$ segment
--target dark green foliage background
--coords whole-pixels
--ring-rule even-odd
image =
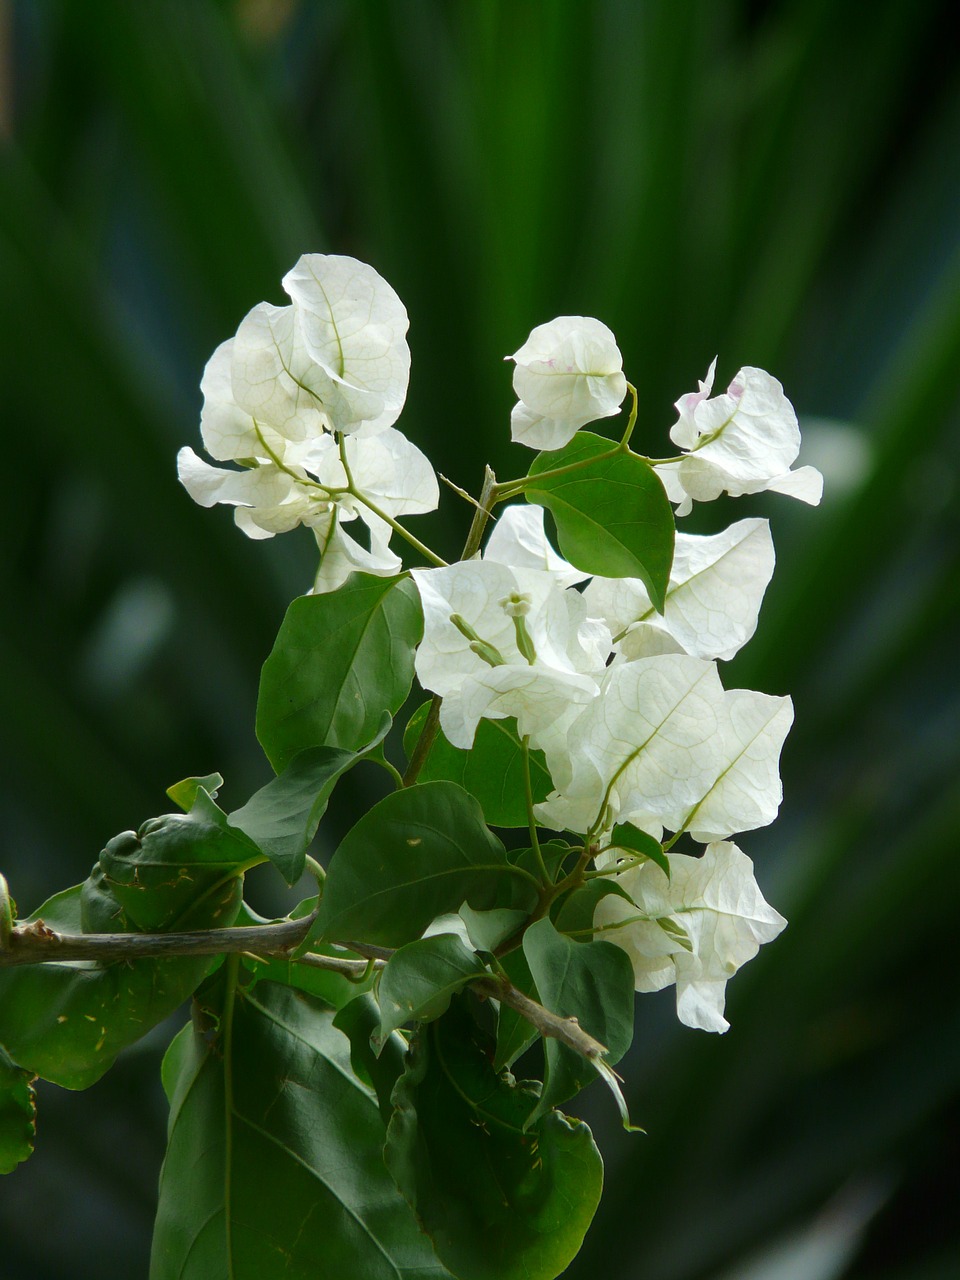
[[[960,353],[960,71],[947,0],[840,5],[823,0],[127,0],[8,0],[0,5],[0,327],[6,479],[0,513],[0,747],[4,869],[23,911],[86,874],[107,838],[167,808],[162,789],[185,774],[224,773],[223,804],[234,809],[271,775],[253,737],[257,676],[289,601],[312,577],[308,535],[252,544],[233,530],[226,512],[197,509],[175,482],[175,448],[198,442],[199,378],[205,359],[257,300],[282,301],[279,278],[303,250],[351,253],[373,263],[397,289],[412,317],[413,382],[402,426],[452,480],[475,490],[488,457],[503,477],[525,469],[530,455],[509,445],[510,377],[501,357],[556,313],[596,314],[614,328],[642,401],[636,447],[665,448],[672,405],[720,351],[722,385],[744,363],[779,376],[804,419],[831,418],[869,451],[859,484],[830,483],[820,512],[775,497],[702,510],[688,527],[706,529],[753,511],[772,516],[779,563],[755,639],[725,680],[796,698],[797,722],[784,757],[784,813],[773,830],[743,839],[766,892],[791,925],[730,987],[730,1034],[711,1038],[676,1025],[670,992],[639,1002],[636,1045],[621,1066],[641,1136],[625,1136],[602,1089],[587,1097],[609,1173],[601,1213],[571,1274],[685,1280],[744,1275],[754,1250],[873,1204],[876,1214],[839,1275],[858,1280],[937,1280],[955,1274],[956,1216],[951,1209],[960,1125],[960,1018],[954,992],[960,743],[957,460]],[[108,1078],[82,1097],[42,1088],[38,1154],[0,1187],[0,1273],[12,1280],[144,1275],[165,1120],[155,1036],[124,1057]],[[345,776],[321,832],[332,849],[354,810],[384,794],[380,772],[366,764]],[[447,494],[442,515],[416,522],[416,532],[453,552],[462,540],[469,510]]]

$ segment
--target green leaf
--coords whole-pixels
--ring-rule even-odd
[[[527,918],[528,912],[504,908],[476,911],[464,902],[459,909],[459,915],[475,948],[481,951],[493,952],[505,941],[515,933]]]
[[[355,941],[397,947],[417,938],[436,916],[457,911],[463,901],[478,909],[506,906],[532,909],[538,889],[531,876],[509,864],[503,845],[487,827],[477,801],[454,783],[438,781],[398,790],[377,804],[347,833],[330,862],[318,917],[310,936],[330,941]]]
[[[587,573],[610,577],[636,577],[642,579],[656,608],[663,613],[673,555],[675,532],[674,514],[655,470],[628,450],[611,453],[612,441],[581,430],[563,449],[537,455],[528,474],[532,479],[557,468],[584,463],[579,469],[534,483],[523,492],[528,501],[546,507],[555,519],[560,550],[573,565]]]
[[[65,1088],[83,1089],[96,1082],[109,1068],[122,1048],[134,1043],[178,1008],[194,991],[215,962],[212,956],[122,961],[107,965],[60,961],[0,969],[0,1040],[21,1067]],[[64,933],[81,933],[81,894],[87,886],[75,886],[46,901],[30,919]],[[110,913],[110,927],[118,931],[130,931],[125,917],[104,887],[99,873],[93,903],[96,912]]]
[[[621,948],[604,941],[578,943],[559,933],[548,918],[531,925],[524,934],[523,948],[543,1006],[561,1017],[576,1017],[583,1029],[607,1047],[606,1062],[614,1065],[628,1049],[633,1038],[634,974],[629,958]],[[531,1124],[553,1106],[561,1104],[576,1095],[597,1073],[589,1060],[551,1037],[545,1040],[546,1077],[542,1094],[530,1118]]]
[[[435,1020],[446,1011],[452,998],[472,980],[488,973],[477,955],[466,948],[457,936],[450,934],[441,934],[412,942],[398,949],[388,961],[381,974],[377,993],[380,1006],[380,1027],[373,1046],[379,1049],[393,1031],[410,1022]]]
[[[594,917],[597,905],[605,896],[614,895],[625,900],[635,907],[633,900],[623,886],[612,879],[604,878],[597,878],[589,881],[563,899],[559,909],[553,918],[556,929],[562,934],[587,936],[592,930]]]
[[[372,1042],[380,1027],[380,1008],[372,995],[365,992],[343,1006],[333,1019],[333,1025],[347,1036],[350,1042],[351,1065],[359,1079],[369,1084],[376,1093],[384,1127],[388,1124],[393,1113],[392,1092],[403,1070],[407,1044],[400,1035],[389,1035],[375,1049]]]
[[[303,874],[306,850],[314,836],[334,788],[340,777],[383,739],[392,722],[389,715],[385,715],[375,737],[360,752],[331,747],[312,747],[298,753],[277,777],[260,789],[246,804],[229,815],[229,825],[244,832],[278,869],[289,884],[294,884]]]
[[[136,928],[147,932],[217,927],[231,924],[239,909],[242,893],[242,868],[260,857],[260,849],[241,831],[228,827],[226,816],[201,787],[188,814],[169,814],[146,821],[137,833],[126,832],[112,838],[98,858],[108,888]]]
[[[299,751],[323,745],[357,752],[372,741],[381,727],[384,711],[395,715],[410,691],[414,672],[414,651],[422,636],[422,613],[416,588],[407,577],[386,578],[354,573],[338,591],[298,598],[289,606],[273,649],[263,666],[257,710],[257,735],[275,771],[282,772]]]
[[[219,790],[223,785],[224,780],[221,774],[215,772],[201,777],[188,777],[167,788],[166,795],[186,813],[192,809],[197,798],[198,792],[202,789],[214,800]]]
[[[464,750],[451,746],[440,728],[419,774],[419,781],[447,780],[455,782],[477,798],[490,825],[501,827],[527,827],[522,743],[518,734],[516,719],[480,720],[472,748]],[[543,753],[533,748],[530,752],[530,773],[534,802],[544,801],[554,787]],[[408,759],[412,757],[430,707],[429,701],[420,706],[410,719],[404,735],[404,749]]]
[[[32,1073],[21,1068],[10,1057],[0,1044],[0,1174],[10,1173],[33,1153],[36,1129],[36,1096],[32,1081]]]
[[[396,1110],[388,1128],[384,1159],[442,1260],[460,1280],[554,1280],[576,1255],[599,1201],[602,1181],[601,1159],[587,1125],[552,1112],[526,1132],[523,1125],[536,1095],[490,1067],[489,1046],[458,1000],[443,1018],[424,1028],[414,1039],[406,1070],[393,1093]]]
[[[669,879],[671,875],[670,862],[661,842],[656,840],[653,836],[630,823],[615,825],[610,840],[610,845],[634,853],[641,854],[656,863]]]
[[[530,1021],[508,1005],[501,1003],[498,1018],[495,1052],[493,1061],[495,1070],[509,1069],[538,1038],[539,1034]],[[500,959],[500,967],[513,986],[529,997],[539,1002],[539,995],[522,948],[518,948]]]
[[[303,993],[267,982],[237,991],[231,1008],[216,1002],[207,1014],[220,1029],[215,1037],[188,1026],[172,1044],[164,1063],[164,1084],[171,1101],[169,1144],[161,1175],[160,1197],[151,1262],[150,1280],[209,1280],[213,1276],[242,1280],[262,1280],[279,1275],[349,1277],[380,1280],[440,1280],[445,1275],[389,1177],[381,1156],[385,1130],[373,1097],[352,1071],[348,1041],[332,1024],[332,1011]]]

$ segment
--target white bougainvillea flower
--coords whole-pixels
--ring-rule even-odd
[[[599,902],[594,922],[599,928],[629,921],[618,928],[608,928],[601,936],[625,949],[633,965],[637,992],[657,991],[675,982],[677,989],[677,1012],[681,1023],[694,1028],[721,1033],[730,1027],[724,1016],[726,981],[757,954],[761,945],[776,938],[786,925],[785,919],[764,900],[756,881],[752,862],[735,844],[726,842],[710,844],[699,858],[669,853],[670,878],[654,862],[646,862],[615,877],[637,906],[611,894]]]
[[[203,396],[201,415],[201,434],[204,446],[212,458],[221,461],[259,458],[268,462],[271,452],[281,457],[285,446],[284,438],[265,425],[260,429],[249,413],[239,407],[234,399],[232,385],[232,354],[236,338],[232,338],[218,346],[207,363],[200,385]]]
[[[314,530],[323,555],[314,590],[335,590],[354,569],[387,576],[400,571],[402,562],[389,548],[391,527],[353,494],[342,492],[347,480],[334,436],[326,432],[315,439],[286,444],[282,465],[269,461],[241,471],[212,467],[187,447],[178,456],[179,478],[196,502],[206,507],[220,503],[235,506],[235,523],[252,538],[267,538],[302,524]],[[345,438],[345,447],[354,484],[390,518],[434,510],[440,500],[435,473],[422,452],[396,430],[390,429],[371,439]],[[343,525],[358,518],[369,528],[369,551],[345,532]]]
[[[713,537],[678,534],[663,616],[657,613],[641,580],[593,578],[584,593],[590,613],[603,619],[618,640],[620,652],[629,660],[677,650],[704,659],[731,659],[754,634],[763,596],[774,570],[775,554],[767,520],[746,518]]]
[[[747,367],[740,370],[724,394],[709,398],[716,360],[698,390],[682,397],[676,404],[679,416],[670,437],[687,455],[679,461],[659,465],[658,472],[671,501],[679,504],[677,515],[688,514],[694,501],[711,501],[724,492],[736,496],[770,490],[783,493],[816,506],[822,495],[822,476],[812,466],[791,470],[800,448],[800,433],[796,415],[779,382],[763,370]]]
[[[234,506],[236,524],[252,538],[268,538],[302,524],[311,527],[325,524],[333,505],[326,494],[301,468],[285,470],[270,461],[241,471],[210,466],[189,448],[182,448],[178,455],[178,476],[191,497],[201,506],[210,507],[219,504]]]
[[[716,775],[710,787],[685,818],[683,825],[695,840],[708,843],[742,832],[769,825],[777,815],[783,797],[778,765],[783,745],[795,717],[790,697],[778,697],[747,690],[725,691],[720,729],[715,745],[717,753]]]
[[[233,399],[239,409],[249,414],[258,426],[270,428],[285,439],[300,441],[321,434],[332,426],[325,404],[331,398],[331,381],[325,372],[308,354],[303,339],[296,309],[293,305],[280,307],[265,302],[252,309],[240,324],[231,349],[231,388]]]
[[[331,424],[336,430],[374,435],[390,427],[398,417],[405,400],[410,370],[410,352],[405,338],[409,322],[405,307],[393,289],[372,267],[348,256],[304,254],[283,280],[283,287],[294,302],[305,352],[330,380],[323,396]]]
[[[585,833],[598,824],[608,832],[616,822],[631,821],[642,827],[654,820],[675,831],[717,778],[717,738],[723,718],[723,691],[715,665],[684,654],[667,654],[615,665],[605,672],[599,696],[578,715],[561,750],[551,743],[547,758],[557,790],[536,811],[547,826]]]
[[[517,718],[521,735],[529,734],[534,745],[576,713],[576,709],[596,696],[611,646],[609,630],[589,618],[582,597],[575,590],[563,588],[554,574],[533,569],[513,568],[489,560],[460,562],[444,568],[412,571],[424,608],[425,634],[416,656],[416,673],[423,687],[442,696],[441,727],[452,745],[470,748],[480,718]]]
[[[509,358],[516,362],[513,383],[519,402],[511,413],[512,439],[539,450],[557,450],[569,442],[579,428],[591,422],[617,414],[627,392],[620,351],[609,327],[591,317],[563,316],[533,329],[524,345]]]
[[[549,738],[544,747],[557,790],[536,809],[545,824],[581,833],[610,831],[615,823],[629,821],[645,828],[655,822],[674,832],[688,830],[693,838],[706,842],[769,824],[775,818],[782,796],[778,759],[793,718],[792,701],[745,690],[723,691],[715,664],[685,655],[666,654],[617,664],[609,669],[601,684],[600,696],[583,710],[572,723],[562,750]]]
[[[590,576],[573,567],[556,552],[548,540],[544,526],[544,511],[542,507],[529,504],[514,504],[503,509],[487,541],[483,556],[484,560],[502,564],[514,568],[529,568],[552,573],[562,587],[576,585]]]

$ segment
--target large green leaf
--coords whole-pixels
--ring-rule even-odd
[[[576,1017],[582,1028],[607,1047],[606,1062],[614,1065],[628,1049],[633,1038],[634,978],[631,962],[623,949],[604,941],[578,943],[561,934],[547,918],[534,923],[524,934],[523,949],[543,1005],[561,1017]],[[576,1095],[597,1074],[593,1065],[584,1057],[552,1037],[545,1039],[546,1076],[541,1097],[531,1116],[531,1121]]]
[[[10,1173],[32,1154],[36,1130],[36,1097],[32,1082],[32,1073],[21,1068],[9,1056],[0,1043],[0,1174]]]
[[[563,449],[537,455],[528,474],[537,481],[524,491],[528,501],[546,507],[555,519],[560,549],[569,561],[584,572],[609,577],[638,577],[643,581],[656,608],[663,612],[673,556],[675,529],[673,512],[658,476],[646,462],[626,450],[611,454],[612,441],[581,430]],[[543,473],[577,464],[585,464],[559,476],[536,479]]]
[[[310,936],[332,941],[355,941],[396,947],[416,939],[436,916],[456,911],[464,900],[478,909],[508,906],[531,908],[536,900],[536,882],[530,874],[509,864],[503,845],[487,827],[477,801],[456,784],[440,780],[396,791],[377,804],[347,833],[330,862],[318,916]]]
[[[440,728],[418,775],[420,781],[447,780],[457,783],[477,798],[490,825],[502,827],[526,827],[528,820],[525,795],[523,750],[515,718],[501,720],[480,719],[473,746],[467,750],[452,747]],[[531,785],[534,802],[544,801],[554,787],[542,752],[534,749],[529,752]],[[412,757],[431,704],[425,702],[411,717],[404,735],[404,748],[408,758]]]
[[[385,578],[356,573],[338,591],[298,598],[289,606],[272,652],[263,666],[257,711],[257,735],[276,772],[284,770],[298,752],[317,745],[358,751],[371,742],[379,731],[385,711],[395,715],[409,692],[414,674],[414,651],[422,636],[422,616],[418,594],[409,578]]]
[[[306,850],[315,833],[338,779],[368,751],[381,742],[391,724],[390,716],[386,715],[377,733],[361,752],[332,747],[313,747],[297,753],[280,774],[257,792],[246,804],[229,815],[229,825],[244,832],[272,862],[291,885],[303,874]]]
[[[262,1280],[281,1275],[310,1280],[317,1276],[362,1277],[366,1280],[440,1280],[445,1274],[388,1175],[380,1155],[385,1131],[373,1096],[352,1072],[348,1040],[332,1026],[332,1010],[304,993],[262,981],[251,990],[212,993],[208,1014],[220,1028],[217,1036],[205,1033],[203,1025],[185,1028],[169,1048],[163,1067],[164,1084],[171,1104],[168,1148],[163,1167],[150,1273],[151,1280]]]
[[[395,1113],[389,1125],[385,1157],[391,1172],[446,1265],[461,1280],[554,1280],[574,1258],[596,1209],[602,1185],[602,1163],[587,1126],[553,1111],[528,1130],[523,1127],[536,1095],[491,1068],[489,1055],[492,1047],[457,1001],[443,1018],[422,1029],[412,1045],[407,1068],[394,1090]]]
[[[467,949],[458,937],[452,934],[441,934],[412,942],[398,949],[390,958],[381,974],[377,992],[380,1008],[380,1027],[376,1037],[376,1047],[380,1047],[393,1031],[410,1022],[434,1020],[446,1011],[452,998],[472,980],[482,976],[487,972],[479,956]]]
[[[170,814],[148,820],[137,833],[125,832],[113,838],[99,856],[105,887],[112,893],[134,927],[146,932],[213,927],[233,923],[242,897],[242,867],[260,858],[260,851],[243,831],[229,827],[226,817],[203,788],[199,788],[189,814]]]
[[[109,1069],[121,1049],[139,1040],[154,1026],[165,1019],[195,990],[215,961],[211,956],[159,960],[145,959],[102,965],[85,962],[55,962],[0,968],[0,1039],[19,1066],[68,1089],[83,1089],[94,1083]],[[30,918],[63,933],[81,933],[81,894],[88,886],[76,886],[49,899]],[[98,874],[93,899],[98,922],[110,912],[110,928],[127,932],[129,925]]]

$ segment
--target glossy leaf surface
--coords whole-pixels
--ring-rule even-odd
[[[387,946],[400,946],[417,938],[436,916],[456,911],[464,900],[476,908],[532,905],[537,888],[531,876],[510,865],[502,844],[486,826],[477,801],[454,783],[438,781],[403,789],[388,796],[361,818],[340,844],[329,866],[319,914],[311,936],[331,940],[353,940]]]
[[[306,849],[315,834],[338,779],[360,759],[363,753],[331,747],[315,747],[299,752],[277,777],[260,789],[246,804],[229,815],[229,825],[244,832],[274,864],[290,885],[303,874]],[[386,716],[383,724],[364,750],[369,750],[381,741],[390,726],[390,717]]]
[[[99,865],[103,873],[105,888],[113,894],[132,926],[145,932],[215,927],[233,923],[242,897],[241,867],[260,856],[259,848],[241,831],[229,828],[226,816],[203,789],[199,789],[189,814],[170,814],[148,820],[136,833],[126,832],[114,837],[100,854]]]
[[[527,474],[535,481],[524,493],[527,500],[547,508],[554,517],[561,551],[569,562],[585,572],[610,578],[633,577],[642,579],[657,610],[663,611],[674,550],[675,527],[673,513],[659,478],[648,464],[628,451],[610,453],[615,447],[612,441],[580,430],[564,449],[538,455]],[[540,474],[575,464],[584,464],[575,470],[539,480]]]
[[[253,1280],[282,1275],[312,1280],[317,1275],[362,1276],[371,1280],[442,1280],[443,1272],[381,1161],[383,1126],[374,1098],[352,1073],[348,1040],[332,1026],[332,1011],[300,991],[260,982],[252,991],[238,990],[231,1014],[218,1004],[209,1011],[221,1028],[215,1037],[188,1026],[172,1044],[164,1063],[164,1082],[171,1105],[169,1145],[163,1168],[150,1274],[152,1280],[208,1280],[214,1276]]]
[[[502,720],[480,719],[473,746],[468,750],[457,749],[446,738],[440,728],[419,774],[419,781],[446,780],[455,782],[477,798],[490,825],[502,827],[523,827],[527,825],[522,747],[515,719]],[[534,802],[545,800],[553,786],[543,753],[535,748],[529,752],[531,783]],[[411,717],[404,736],[404,747],[408,758],[412,756],[431,704],[425,702]]]
[[[151,1028],[168,1016],[193,992],[214,963],[215,957],[202,956],[160,960],[140,960],[103,965],[65,961],[0,969],[0,1041],[18,1064],[49,1081],[71,1089],[83,1089],[94,1083],[110,1068],[120,1050],[142,1038]],[[30,919],[41,920],[51,928],[68,933],[81,933],[81,892],[85,886],[75,886],[44,903]],[[114,900],[113,928],[123,932],[124,918]],[[109,910],[110,895],[101,888],[98,902]]]
[[[624,951],[607,941],[578,943],[559,933],[548,919],[535,922],[524,934],[523,949],[543,1005],[562,1017],[576,1017],[582,1028],[607,1047],[606,1062],[614,1065],[629,1048],[633,1035],[634,991],[633,969]],[[586,1058],[551,1037],[544,1040],[546,1075],[542,1095],[530,1118],[534,1120],[551,1108],[572,1098],[594,1077],[595,1069]]]
[[[396,714],[412,684],[414,650],[422,635],[422,618],[418,595],[409,579],[353,574],[339,590],[325,594],[299,597],[290,604],[272,652],[263,666],[257,712],[257,735],[276,772],[282,771],[299,751],[318,745],[358,751],[377,735],[384,713]]]
[[[380,977],[378,992],[381,1014],[380,1027],[376,1042],[378,1047],[397,1028],[414,1021],[431,1021],[446,1012],[452,998],[472,980],[485,974],[485,967],[477,955],[466,948],[457,936],[449,934],[440,934],[412,942],[396,951],[387,963]]]

